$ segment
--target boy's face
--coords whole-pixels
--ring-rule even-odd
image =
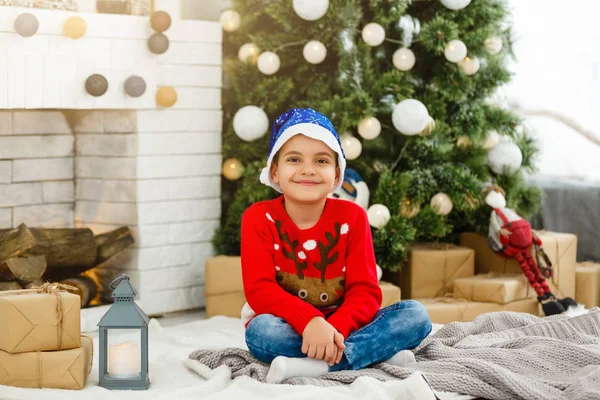
[[[322,141],[310,138],[301,134],[297,134],[288,140],[280,149],[277,163],[272,163],[271,172],[273,181],[279,185],[286,196],[298,202],[312,202],[320,200],[326,197],[338,183],[340,176],[340,171],[336,164],[337,154]]]

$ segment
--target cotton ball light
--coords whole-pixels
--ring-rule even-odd
[[[443,5],[447,8],[453,10],[458,10],[462,9],[466,7],[470,4],[471,0],[440,0]]]
[[[223,163],[222,172],[225,177],[229,180],[235,180],[239,179],[242,175],[244,171],[244,167],[238,159],[234,158],[229,158]]]
[[[520,148],[515,144],[511,142],[502,142],[493,147],[488,154],[488,163],[493,172],[497,174],[505,174],[505,169],[509,176],[510,175],[514,174],[521,166],[523,158]]]
[[[490,54],[494,55],[499,53],[502,49],[503,45],[502,40],[499,36],[493,36],[488,38],[484,41],[484,46],[487,52]]]
[[[279,70],[280,66],[280,59],[278,55],[273,52],[267,51],[260,54],[258,58],[257,66],[260,72],[266,75],[270,75],[274,74]]]
[[[348,160],[352,160],[357,159],[360,155],[362,151],[362,145],[360,141],[355,137],[349,134],[344,134],[340,139],[343,151],[345,155]]]
[[[500,136],[497,131],[493,130],[489,131],[487,136],[482,146],[484,149],[489,150],[493,148],[495,146],[500,142]]]
[[[478,72],[480,65],[478,58],[473,58],[467,57],[463,60],[458,62],[459,67],[465,75],[471,76]]]
[[[219,21],[223,29],[228,32],[232,32],[236,30],[240,27],[241,23],[241,16],[237,11],[233,10],[224,10],[219,17]]]
[[[303,49],[303,55],[306,60],[307,61],[312,64],[318,64],[324,61],[327,54],[327,50],[325,46],[322,42],[315,40],[307,42]]]
[[[371,226],[375,228],[381,228],[385,226],[391,217],[389,209],[385,205],[381,204],[373,204],[368,208],[367,213],[368,219]]]
[[[315,21],[319,19],[325,15],[328,9],[329,5],[329,0],[293,0],[293,8],[297,15],[301,18],[308,21]]]
[[[470,144],[470,140],[468,136],[464,135],[458,137],[456,143],[457,147],[461,148],[465,148],[469,147]]]
[[[65,22],[63,26],[63,33],[67,36],[72,39],[78,39],[84,36],[87,30],[87,25],[84,19],[78,16],[73,16],[68,18]]]
[[[429,122],[429,115],[427,109],[423,103],[415,99],[405,99],[396,105],[392,114],[392,122],[396,129],[403,134],[409,136],[417,135],[424,130]]]
[[[411,201],[407,199],[402,202],[400,209],[400,215],[405,218],[409,219],[415,216],[419,213],[420,209],[420,205],[417,203],[411,202]]]
[[[170,16],[167,12],[163,11],[156,11],[151,15],[150,22],[152,29],[158,32],[163,32],[167,30],[171,25],[172,20]]]
[[[269,125],[268,115],[259,107],[252,105],[248,105],[239,109],[234,116],[233,121],[233,128],[236,135],[245,141],[249,142],[257,139],[263,136],[268,131]]]
[[[161,86],[157,91],[155,96],[156,102],[159,106],[166,107],[170,107],[174,105],[177,101],[178,95],[176,90],[171,86]]]
[[[383,27],[379,24],[375,23],[369,23],[363,27],[362,32],[362,39],[369,45],[374,47],[380,45],[384,41],[385,37],[385,31]]]
[[[408,48],[404,47],[399,49],[394,52],[392,60],[394,65],[398,70],[403,71],[407,71],[411,70],[414,66],[416,61],[415,54]]]
[[[358,125],[358,132],[361,137],[367,140],[372,140],[379,136],[381,129],[381,125],[379,120],[375,117],[368,117],[361,119]]]
[[[452,211],[453,205],[452,201],[446,193],[440,192],[433,196],[430,202],[431,207],[435,210],[436,213],[443,216],[447,215]]]
[[[168,37],[162,33],[157,32],[150,36],[148,40],[147,45],[150,51],[155,54],[161,54],[165,53],[168,49],[170,44]]]
[[[465,44],[461,41],[455,39],[448,42],[444,50],[444,54],[447,60],[451,62],[456,63],[464,60],[467,55],[467,48]]]
[[[257,46],[253,43],[244,43],[238,51],[238,57],[242,62],[247,63],[252,63],[252,64],[256,63],[259,56],[259,50]]]
[[[39,22],[36,16],[30,13],[22,13],[15,19],[14,24],[15,31],[22,37],[30,37],[34,35],[38,31],[39,27]]]
[[[135,98],[141,96],[145,93],[146,87],[146,83],[142,77],[133,75],[128,78],[124,83],[124,89],[126,93],[130,96]]]

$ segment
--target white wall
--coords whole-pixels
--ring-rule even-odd
[[[557,111],[573,119],[600,138],[600,49],[600,31],[598,27],[598,16],[600,12],[600,2],[596,0],[572,0],[567,7],[565,1],[553,0],[510,0],[513,11],[514,51],[517,59],[511,67],[515,74],[513,81],[505,88],[509,103],[528,109],[545,109]],[[527,124],[535,130],[542,149],[538,164],[540,170],[539,175],[592,180],[600,180],[600,146],[594,145],[561,123],[542,117],[527,118]]]

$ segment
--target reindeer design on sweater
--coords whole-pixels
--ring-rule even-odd
[[[275,225],[280,238],[284,244],[282,251],[285,257],[293,261],[296,269],[295,273],[276,270],[276,280],[286,291],[319,308],[335,308],[342,303],[345,285],[345,276],[338,276],[331,279],[326,279],[327,268],[339,258],[339,252],[334,250],[341,237],[341,226],[339,222],[335,222],[333,233],[329,232],[325,233],[326,242],[319,241],[318,245],[320,256],[320,261],[314,261],[312,267],[320,272],[320,277],[309,277],[304,274],[310,266],[301,256],[302,252],[299,240],[291,240],[288,234],[283,230],[281,222],[277,220]]]

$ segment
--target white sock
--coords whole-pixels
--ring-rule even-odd
[[[317,360],[310,358],[290,358],[282,356],[277,356],[272,362],[266,378],[267,383],[279,383],[286,379],[293,377],[316,377],[325,374],[330,370],[327,362],[323,360]]]
[[[412,351],[408,350],[402,350],[386,361],[384,362],[391,364],[402,367],[409,363],[416,362],[415,357]]]

